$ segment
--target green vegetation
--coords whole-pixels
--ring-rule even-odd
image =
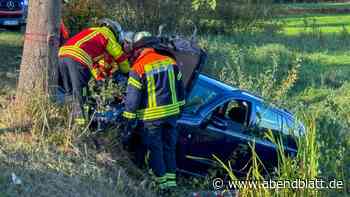
[[[315,196],[336,194],[343,195],[348,191],[350,179],[348,167],[350,160],[350,153],[348,149],[350,138],[348,134],[350,126],[350,107],[349,97],[350,87],[350,63],[348,47],[350,35],[347,29],[349,24],[346,19],[350,15],[319,14],[283,16],[282,21],[288,21],[275,29],[265,28],[265,31],[236,33],[229,36],[210,36],[201,38],[201,43],[209,52],[209,66],[205,68],[206,72],[236,86],[249,90],[290,109],[296,113],[306,113],[315,118],[313,122],[307,121],[313,126],[306,129],[314,132],[315,138],[314,142],[310,142],[307,135],[300,150],[317,147],[316,155],[306,151],[303,158],[299,157],[299,162],[294,163],[288,160],[280,165],[280,170],[276,179],[283,179],[301,176],[311,178],[317,176],[331,179],[344,180],[345,188],[341,190],[323,191],[319,193],[312,191],[298,191],[303,196],[307,193]],[[252,167],[251,172],[246,179],[254,179],[262,180],[266,178],[261,176],[261,164]],[[310,158],[309,162],[317,162],[319,165],[307,166],[299,166],[307,163],[305,158]],[[338,27],[337,31],[330,32],[337,22],[347,27]],[[302,175],[305,168],[317,173],[313,175],[307,174]],[[269,196],[279,195],[271,191],[259,191]],[[244,189],[241,193],[250,196],[254,196],[252,192]],[[285,190],[280,194],[293,195]],[[294,28],[295,33],[289,31],[288,28]],[[314,25],[310,22],[315,18]],[[282,92],[282,97],[276,98]],[[280,160],[287,160],[283,156]]]
[[[274,173],[273,180],[289,180],[304,179],[313,180],[317,178],[319,174],[318,170],[320,154],[317,144],[315,121],[310,115],[308,118],[303,121],[306,125],[306,135],[298,141],[299,150],[294,160],[286,156],[283,144],[282,139],[275,136],[274,137],[271,131],[264,136],[277,145],[278,167]],[[291,188],[281,188],[276,191],[276,190],[270,188],[262,187],[258,185],[257,189],[253,190],[248,187],[240,188],[240,195],[245,196],[257,196],[254,194],[259,193],[266,197],[273,196],[317,196],[318,192],[317,190],[308,188],[295,190]],[[251,143],[250,148],[252,157],[251,161],[251,166],[246,176],[245,180],[249,181],[253,180],[256,181],[260,181],[260,184],[269,181],[262,173],[265,167],[255,151],[255,145]],[[239,180],[231,167],[231,160],[227,165],[217,157],[214,156],[216,159],[229,175],[229,178],[233,181]]]
[[[78,128],[72,127],[72,121],[66,107],[57,107],[50,102],[47,96],[43,96],[33,93],[33,102],[30,109],[17,109],[10,100],[1,105],[11,106],[2,110],[1,122],[5,127],[10,128],[15,127],[12,122],[20,117],[20,112],[30,114],[33,122],[30,128],[18,130],[11,132],[2,131],[0,138],[0,168],[1,172],[0,179],[0,190],[2,195],[9,196],[69,196],[73,194],[79,196],[154,196],[151,189],[152,183],[150,178],[134,166],[129,159],[127,154],[115,140],[116,138],[115,133],[107,138],[111,141],[105,141],[100,149],[96,149],[94,141],[92,140],[93,134],[85,128]],[[22,184],[16,184],[12,177],[12,173],[21,180]],[[94,139],[98,139],[95,135]],[[130,176],[138,178],[130,178]]]
[[[206,47],[209,52],[209,66],[205,68],[206,72],[218,76],[222,67],[226,66],[231,67],[239,64],[241,68],[245,73],[256,74],[262,72],[265,68],[273,66],[273,61],[277,61],[280,68],[281,73],[286,73],[296,59],[302,61],[300,69],[299,79],[296,83],[294,94],[300,92],[306,87],[319,87],[323,86],[332,87],[339,87],[344,81],[348,80],[350,70],[349,63],[349,51],[347,51],[347,47],[350,42],[350,38],[345,31],[343,36],[342,34],[329,35],[315,32],[309,34],[305,33],[299,36],[290,36],[282,35],[277,33],[273,34],[266,32],[247,33],[237,33],[231,36],[213,36],[203,37],[201,40],[202,45]]]
[[[0,93],[5,93],[9,90],[9,86],[10,87],[14,88],[16,84],[16,78],[18,74],[17,70],[19,69],[19,65],[21,61],[21,53],[23,42],[22,34],[18,32],[4,32],[0,30],[0,51],[1,51],[0,55],[1,59],[0,70],[0,79],[1,77],[2,81],[0,84]]]
[[[296,35],[304,33],[311,33],[316,30],[325,34],[329,34],[340,33],[344,31],[349,31],[350,25],[350,16],[347,14],[309,14],[304,14],[290,15],[283,17],[282,21],[286,24],[283,27],[283,33],[290,35]]]
[[[285,7],[287,7],[287,9],[328,9],[345,8],[350,8],[350,3],[346,2],[342,3],[301,3],[285,4],[281,5]]]
[[[347,12],[342,10],[346,9],[350,9],[350,3],[299,3],[295,4],[284,4],[277,6],[283,10],[280,14],[282,15],[283,29],[282,33],[289,35],[297,35],[305,33],[311,33],[316,30],[325,34],[329,34],[340,33],[344,31],[349,31],[350,23],[349,21],[350,17]],[[289,13],[292,9],[295,12]]]

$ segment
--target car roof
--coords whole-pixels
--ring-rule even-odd
[[[232,94],[236,95],[240,95],[243,97],[248,97],[251,99],[263,102],[264,99],[263,98],[252,93],[248,91],[240,89],[236,87],[231,86],[225,83],[206,75],[202,74],[200,74],[198,78],[199,78],[199,81],[208,85],[213,86],[217,89],[218,89],[221,94],[228,94],[232,95]]]
[[[249,91],[240,89],[236,87],[233,87],[225,83],[211,77],[204,74],[199,74],[198,78],[199,82],[212,86],[219,90],[222,94],[231,95],[242,96],[240,97],[248,98],[251,100],[255,101],[258,103],[265,104],[270,108],[276,111],[282,115],[294,120],[294,116],[291,112],[286,109],[280,108],[276,106],[274,106],[269,103],[265,102],[263,98],[250,92]]]
[[[214,86],[221,90],[228,91],[229,91],[229,92],[238,90],[240,89],[231,86],[220,81],[208,76],[203,74],[199,74],[198,80],[201,82],[202,82],[212,85],[210,86]]]

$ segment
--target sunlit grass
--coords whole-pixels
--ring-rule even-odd
[[[345,8],[350,8],[350,4],[349,2],[345,2],[343,3],[297,3],[287,4],[283,4],[283,6],[287,6],[287,8],[300,9],[317,9],[324,8],[322,9]]]
[[[350,30],[350,14],[305,14],[303,15],[291,15],[281,18],[286,23],[283,27],[283,32],[287,35],[296,35],[302,33],[312,32],[314,28],[317,28],[324,33],[341,33],[344,29]]]

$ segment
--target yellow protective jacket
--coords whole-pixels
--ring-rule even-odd
[[[156,121],[180,114],[180,107],[185,104],[184,89],[182,79],[182,75],[175,62],[172,58],[156,53],[154,49],[148,48],[149,49],[144,49],[133,65],[129,75],[126,99],[125,104],[125,109],[123,116],[129,120],[136,119],[144,121]]]
[[[96,66],[98,62],[106,57],[106,55],[110,55],[114,60],[117,64],[114,65],[114,67],[109,69],[113,73],[119,68],[122,73],[126,73],[130,71],[129,63],[125,54],[122,49],[122,46],[118,43],[116,38],[110,29],[106,27],[98,27],[96,28],[89,28],[84,30],[71,38],[60,48],[59,53],[59,57],[69,57],[77,61],[86,66],[90,69],[91,73],[96,79],[100,76],[104,69],[98,66]]]

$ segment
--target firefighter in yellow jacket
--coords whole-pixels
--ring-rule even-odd
[[[165,189],[176,186],[176,149],[177,135],[175,125],[182,105],[184,105],[184,90],[182,80],[182,74],[176,65],[176,61],[173,58],[159,54],[153,48],[144,48],[137,52],[137,57],[133,63],[129,75],[125,105],[125,110],[123,115],[128,121],[127,130],[132,130],[136,120],[143,126],[144,130],[141,135],[143,139],[142,141],[150,151],[150,165],[157,179],[160,189]],[[139,41],[140,37],[150,35],[149,33],[144,32],[140,32],[135,35],[135,41]]]
[[[82,31],[68,40],[59,50],[59,85],[64,91],[66,95],[73,95],[73,116],[77,124],[85,124],[86,120],[85,120],[82,107],[84,102],[83,91],[91,77],[92,76],[97,80],[112,74],[119,69],[123,73],[128,73],[130,68],[127,57],[123,51],[124,33],[119,23],[116,22],[109,19],[103,19],[99,21],[100,27],[89,28]],[[101,60],[110,61],[109,64],[100,64]],[[104,65],[111,65],[108,67],[104,67]]]

